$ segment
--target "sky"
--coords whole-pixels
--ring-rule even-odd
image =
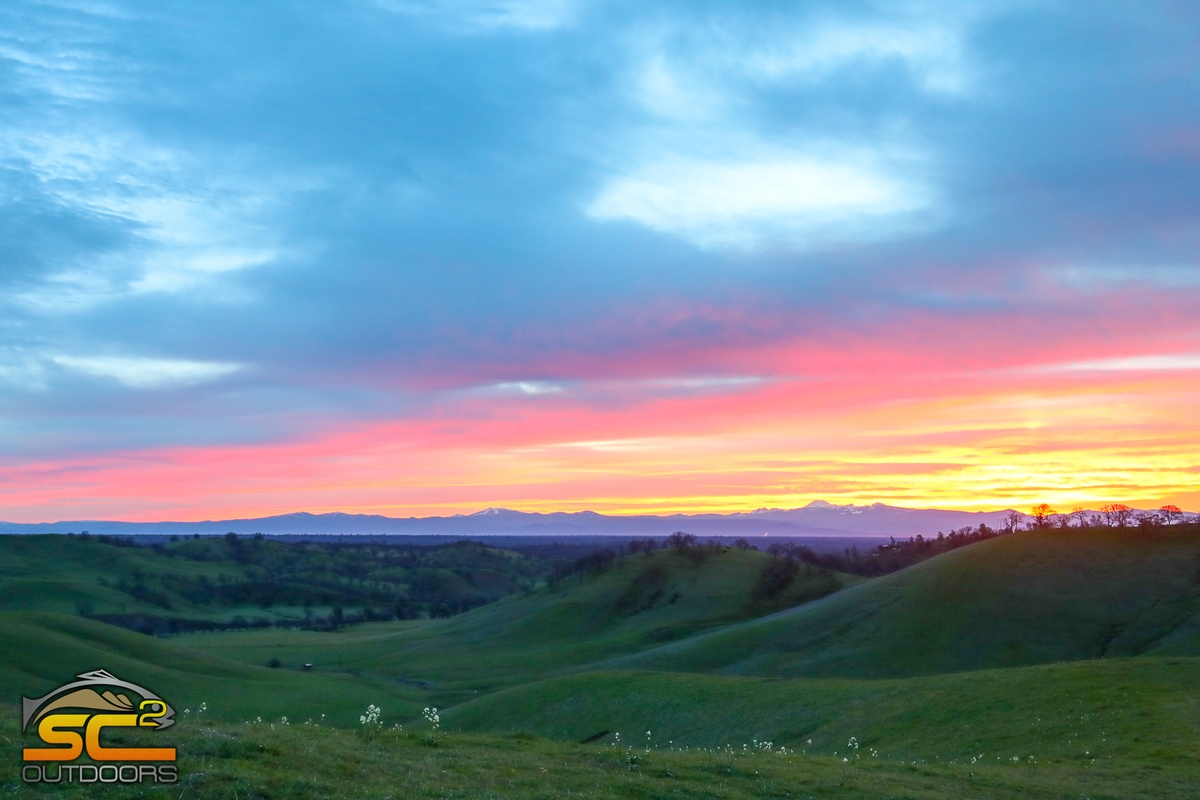
[[[191,520],[337,510],[399,516],[468,513],[487,507],[616,513],[731,512],[823,501],[969,509],[1130,505],[1200,507],[1200,10],[1189,2],[605,2],[585,0],[351,0],[322,3],[8,0],[0,6],[0,520],[26,522],[70,519]]]

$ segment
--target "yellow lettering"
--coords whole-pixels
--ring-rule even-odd
[[[166,712],[166,704],[157,700],[143,700],[138,708],[143,712],[140,716],[138,726],[157,727],[158,725],[157,719],[163,717]],[[147,707],[149,707],[150,711],[146,711]]]
[[[25,761],[69,761],[79,757],[83,749],[83,739],[78,732],[63,728],[79,728],[84,726],[88,719],[88,714],[51,714],[42,719],[38,727],[38,735],[46,744],[67,745],[66,747],[44,748],[24,748],[23,757]]]
[[[88,756],[97,761],[174,761],[176,757],[176,748],[113,748],[105,747],[100,744],[100,731],[106,727],[138,727],[138,714],[98,714],[91,717],[87,724],[85,735]]]

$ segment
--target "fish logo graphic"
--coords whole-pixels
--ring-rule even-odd
[[[79,758],[85,751],[92,762],[160,762],[177,760],[175,748],[153,747],[108,747],[101,743],[101,732],[107,728],[126,728],[162,730],[174,724],[174,709],[158,695],[143,687],[120,679],[105,670],[97,670],[76,675],[79,680],[63,685],[39,699],[22,698],[22,732],[35,730],[46,747],[23,749],[24,762],[69,762]]]

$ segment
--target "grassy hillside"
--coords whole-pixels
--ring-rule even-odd
[[[246,665],[208,654],[203,648],[192,648],[81,618],[38,612],[0,614],[0,698],[15,708],[20,696],[37,696],[69,680],[82,671],[103,668],[127,680],[147,685],[181,710],[206,702],[211,715],[234,722],[255,717],[305,719],[326,714],[331,723],[349,725],[369,702],[381,705],[402,716],[416,716],[422,706],[418,691],[410,687],[353,676],[347,673],[324,675]]]
[[[734,753],[631,749],[550,741],[529,736],[440,735],[434,744],[427,725],[418,730],[384,731],[368,743],[349,731],[292,724],[224,725],[184,721],[162,734],[153,734],[155,742],[178,747],[181,783],[162,787],[106,785],[100,788],[61,783],[49,790],[57,797],[255,798],[297,800],[336,797],[412,798],[501,798],[516,800],[579,797],[601,800],[680,797],[717,800],[806,798],[871,800],[1056,799],[1168,800],[1193,797],[1200,774],[1195,762],[1178,764],[1094,762],[1048,765],[1027,761],[985,764],[902,763],[866,755],[847,759],[761,752],[732,743]],[[0,791],[7,797],[45,796],[49,792],[20,784],[14,748],[0,771]],[[0,709],[0,724],[11,732],[16,726],[14,710]]]
[[[557,739],[613,741],[613,734],[642,745],[649,730],[653,745],[718,747],[732,742],[769,741],[813,755],[844,757],[857,755],[899,761],[969,763],[973,757],[988,762],[1035,759],[1039,763],[1129,762],[1196,763],[1200,752],[1200,658],[1145,658],[1092,661],[893,680],[769,679],[673,673],[607,672],[577,674],[506,690],[448,711],[443,720],[453,730],[502,732],[522,730]],[[853,736],[859,747],[846,746]]]
[[[957,550],[810,605],[610,662],[615,667],[747,675],[893,677],[1143,654],[1200,655],[1200,536],[1193,531],[1123,529],[1026,531]]]
[[[1200,770],[1200,657],[1200,535],[1193,531],[1086,530],[1019,533],[962,548],[885,578],[865,581],[799,565],[782,572],[766,553],[706,548],[635,555],[448,619],[378,622],[329,631],[262,629],[153,638],[74,616],[29,612],[0,614],[0,715],[14,713],[16,695],[43,692],[84,669],[104,668],[154,688],[182,709],[207,701],[211,721],[188,717],[172,731],[182,749],[186,796],[320,797],[345,795],[556,797],[1031,797],[1148,798],[1192,796]],[[328,725],[352,727],[368,702],[384,707],[384,724],[404,723],[406,731],[386,731],[370,744]],[[9,581],[44,580],[43,596],[76,572],[29,577],[41,551],[5,563]],[[425,704],[441,707],[449,734],[434,745],[418,712]],[[205,568],[246,569],[244,564],[176,558]],[[149,553],[129,547],[110,557],[140,559]],[[776,753],[755,752],[755,740],[771,740]],[[325,713],[325,726],[295,725]],[[150,568],[129,563],[94,569]],[[225,725],[262,716],[262,724]]]
[[[140,629],[159,632],[199,627],[198,623],[236,623],[240,625],[329,620],[338,607],[346,617],[367,608],[374,617],[446,616],[543,583],[554,567],[550,562],[472,543],[432,546],[284,543],[258,538],[225,538],[187,539],[145,547],[131,546],[123,540],[81,536],[44,535],[40,536],[0,536],[0,611],[37,610],[86,615]]]
[[[231,560],[196,561],[168,558],[148,548],[114,546],[91,537],[41,535],[37,536],[0,536],[0,611],[40,610],[74,615],[82,609],[103,614],[134,613],[163,613],[163,606],[148,599],[141,599],[117,587],[123,583],[128,589],[140,582],[135,576],[157,576],[165,572],[186,581],[197,580],[201,576],[214,583],[244,579],[243,568]],[[178,594],[168,596],[175,606],[186,612],[204,613]]]
[[[335,633],[284,630],[203,634],[203,647],[228,658],[260,664],[274,657],[289,665],[311,661],[319,669],[352,670],[426,688],[432,701],[445,706],[502,687],[537,679],[606,658],[634,652],[695,633],[816,598],[861,580],[804,566],[774,597],[760,597],[760,578],[771,557],[753,550],[723,549],[700,558],[667,549],[617,560],[598,574],[575,577],[539,591],[503,600],[461,615],[416,626],[367,625]]]

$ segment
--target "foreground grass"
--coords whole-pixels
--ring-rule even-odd
[[[877,752],[880,758],[925,763],[965,763],[1036,759],[1037,763],[1136,762],[1172,769],[1182,764],[1200,763],[1200,659],[1141,657],[1026,667],[897,680],[767,679],[672,673],[602,672],[577,674],[496,693],[446,712],[444,725],[458,731],[502,733],[520,730],[556,739],[579,740],[616,732],[642,740],[649,729],[654,743],[714,747],[759,739],[809,753],[841,757],[856,754],[847,744],[853,736],[859,753]]]
[[[261,723],[248,725],[184,722],[171,732],[154,735],[156,744],[171,739],[180,750],[180,784],[172,786],[25,786],[19,781],[18,742],[5,735],[11,745],[0,776],[0,792],[5,796],[105,797],[274,798],[368,797],[373,798],[849,798],[1155,798],[1193,797],[1199,770],[1192,763],[1168,770],[1137,762],[1097,764],[1043,765],[1024,761],[999,765],[934,765],[895,762],[863,755],[849,760],[755,751],[667,751],[555,742],[520,733],[507,736],[441,735],[433,745],[428,731],[384,731],[368,744],[351,731],[300,724]],[[6,712],[0,723],[9,732],[16,730],[15,717]]]

